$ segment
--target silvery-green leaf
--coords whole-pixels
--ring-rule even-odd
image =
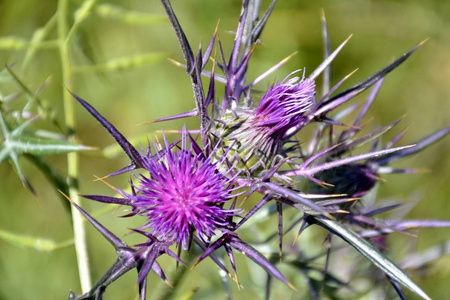
[[[315,217],[313,222],[321,226],[340,237],[350,245],[360,252],[363,255],[390,277],[403,285],[424,299],[430,299],[430,297],[416,284],[411,280],[409,276],[405,273],[390,260],[378,251],[377,249],[364,239],[360,237],[354,232],[337,221],[316,217]]]
[[[5,141],[5,146],[9,148],[18,153],[24,153],[40,155],[44,155],[63,154],[75,151],[80,151],[91,150],[92,148],[85,146],[72,143],[66,141],[56,140],[48,140],[32,137],[10,137],[6,143]]]

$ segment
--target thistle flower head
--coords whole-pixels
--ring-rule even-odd
[[[97,201],[132,206],[132,212],[129,216],[137,214],[147,217],[148,223],[140,227],[151,229],[152,234],[160,240],[166,243],[176,243],[186,249],[191,232],[195,231],[201,239],[206,240],[213,236],[216,230],[226,228],[228,217],[235,215],[237,210],[224,208],[224,203],[235,196],[230,193],[239,187],[234,187],[236,175],[232,175],[232,168],[224,174],[219,172],[218,165],[224,162],[226,157],[218,159],[215,163],[212,163],[212,157],[217,155],[215,150],[208,158],[192,138],[189,149],[187,145],[188,132],[183,128],[180,150],[170,146],[164,137],[166,148],[158,150],[158,144],[154,144],[157,154],[152,157],[150,149],[147,153],[139,153],[114,126],[85,101],[75,95],[73,96],[103,125],[131,159],[131,165],[115,172],[111,176],[139,168],[148,171],[148,176],[141,174],[135,176],[140,180],[138,185],[132,185],[133,195],[117,190],[124,198],[120,199],[106,196],[85,196],[86,198]]]
[[[225,147],[233,146],[229,156],[238,154],[241,164],[237,167],[244,167],[253,173],[261,167],[265,167],[272,162],[272,158],[281,152],[284,143],[288,137],[296,133],[302,126],[302,122],[306,120],[305,115],[313,103],[315,92],[315,84],[313,80],[304,78],[294,77],[290,78],[290,74],[281,82],[275,84],[269,88],[262,98],[258,107],[254,110],[238,107],[231,112],[230,110],[223,114],[220,123],[217,123],[214,135],[220,137]]]
[[[217,170],[217,163],[213,164],[210,158],[206,158],[202,152],[196,154],[192,146],[186,148],[186,134],[182,134],[182,148],[175,151],[167,151],[163,154],[147,162],[145,168],[148,172],[148,176],[140,175],[138,184],[135,188],[136,196],[132,206],[141,215],[146,217],[148,222],[143,228],[150,228],[153,235],[164,240],[170,240],[186,248],[192,231],[196,232],[201,239],[206,240],[212,237],[217,229],[225,228],[227,224],[227,218],[235,214],[235,210],[224,208],[224,204],[233,197],[231,192],[234,179],[228,179]]]
[[[287,134],[293,134],[295,130],[304,118],[305,113],[307,113],[313,102],[315,94],[315,84],[313,80],[296,77],[289,78],[289,75],[281,82],[269,87],[268,91],[265,93],[250,122],[255,126],[261,128],[266,128],[266,134],[273,136],[273,138],[282,138]]]

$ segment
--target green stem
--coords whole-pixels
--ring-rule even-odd
[[[86,234],[82,216],[76,209],[72,209],[72,215],[74,235],[74,240],[77,257],[81,287],[84,294],[91,289],[91,280],[87,247],[86,240]],[[67,88],[71,89],[71,70],[69,56],[69,46],[67,38],[68,34],[68,27],[66,19],[68,12],[68,0],[60,0],[58,3],[58,34],[62,73],[62,79]],[[80,199],[78,196],[78,185],[77,181],[79,170],[79,157],[76,152],[68,153],[68,172],[69,196],[73,202],[80,206]],[[76,125],[76,119],[73,99],[65,88],[63,94],[65,122],[68,132],[70,141],[76,142],[76,137],[75,133]]]

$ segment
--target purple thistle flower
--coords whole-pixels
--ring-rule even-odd
[[[289,78],[291,74],[282,81],[271,86],[263,96],[257,108],[253,110],[238,107],[232,111],[227,111],[222,117],[221,122],[216,122],[217,130],[213,135],[223,138],[222,142],[224,146],[231,146],[233,151],[229,152],[234,155],[235,151],[239,156],[240,161],[249,171],[254,172],[262,166],[266,169],[267,165],[271,163],[274,156],[281,154],[284,142],[298,131],[306,121],[306,115],[313,102],[315,95],[315,85],[314,80],[296,77]],[[234,160],[231,156],[229,160]]]
[[[133,202],[133,208],[138,211],[138,214],[147,217],[148,223],[142,228],[151,228],[152,233],[160,239],[171,240],[186,249],[193,229],[202,240],[208,240],[214,235],[216,230],[227,226],[227,218],[236,214],[236,210],[223,208],[224,204],[234,196],[231,192],[234,182],[234,177],[228,178],[217,171],[216,165],[221,162],[212,164],[211,157],[205,159],[203,152],[194,153],[192,145],[186,150],[186,134],[184,133],[182,139],[182,148],[175,152],[168,151],[157,159],[149,161],[144,168],[149,172],[149,176],[139,175],[139,185],[135,188],[137,196]]]
[[[229,209],[223,208],[227,201],[240,194],[231,194],[242,186],[235,181],[237,175],[230,167],[226,173],[219,173],[220,165],[226,163],[226,153],[213,163],[214,149],[208,157],[191,136],[183,128],[181,141],[169,145],[164,136],[165,150],[159,144],[154,143],[156,155],[151,155],[150,146],[147,152],[139,153],[113,125],[84,100],[73,94],[79,103],[100,122],[123,149],[132,161],[130,166],[113,173],[113,176],[130,170],[138,180],[138,184],[131,183],[131,194],[119,189],[114,188],[122,198],[97,195],[83,195],[88,199],[100,202],[131,206],[131,213],[127,217],[138,215],[147,217],[147,223],[134,231],[146,237],[146,241],[130,248],[86,213],[81,207],[75,206],[117,249],[119,256],[118,260],[87,294],[78,297],[72,293],[69,299],[89,299],[100,296],[109,284],[132,268],[137,268],[141,296],[145,297],[145,285],[148,272],[152,270],[165,280],[164,274],[154,259],[166,253],[180,262],[183,261],[168,248],[175,243],[186,249],[193,237],[192,233],[196,232],[202,243],[209,244],[217,231],[224,233],[233,228],[232,217],[242,211],[234,208],[235,202],[231,203]],[[137,173],[138,168],[149,174]],[[187,147],[188,137],[191,145]],[[223,266],[217,261],[218,266]],[[141,229],[149,229],[148,232]]]
[[[293,135],[295,129],[299,130],[298,125],[305,120],[304,116],[308,111],[312,104],[315,96],[315,84],[313,80],[304,78],[295,77],[288,79],[290,75],[281,82],[271,86],[262,98],[260,103],[249,122],[257,128],[264,131],[264,133],[277,139],[281,139],[288,135]]]

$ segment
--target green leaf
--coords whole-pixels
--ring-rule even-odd
[[[133,11],[126,10],[118,6],[109,4],[101,4],[96,7],[96,11],[97,15],[101,17],[115,20],[134,25],[146,25],[164,22],[168,21],[165,15],[160,15],[150,14]]]
[[[314,218],[314,222],[340,237],[350,245],[352,246],[390,277],[403,285],[424,299],[431,299],[423,290],[412,281],[406,273],[405,273],[390,260],[382,254],[364,239],[360,237],[350,229],[345,227],[340,223],[336,221],[317,217],[311,217]]]
[[[50,252],[61,248],[70,246],[73,244],[73,240],[69,240],[64,242],[58,243],[51,239],[40,237],[27,236],[9,232],[4,230],[0,229],[0,238],[14,245],[21,247],[30,248],[38,251],[45,252]]]
[[[118,71],[123,70],[140,67],[146,65],[156,63],[165,60],[169,55],[165,53],[155,52],[141,55],[137,55],[129,57],[124,57],[108,61],[108,62],[101,64],[89,66],[81,66],[73,67],[73,72],[76,73],[97,72],[100,71],[106,72],[111,71]]]
[[[18,153],[26,153],[40,155],[65,154],[70,152],[77,151],[91,150],[92,148],[86,146],[74,144],[66,141],[56,140],[46,140],[33,137],[11,137],[5,142],[5,146],[9,148]]]

